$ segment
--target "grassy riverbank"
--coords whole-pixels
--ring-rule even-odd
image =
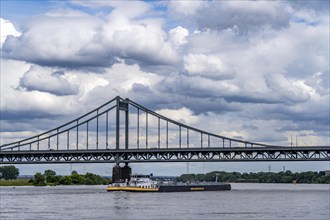
[[[0,179],[0,186],[31,186],[34,184],[30,183],[29,184],[29,179],[23,179],[19,178],[21,179],[8,180]]]

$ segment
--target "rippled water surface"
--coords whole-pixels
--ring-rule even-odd
[[[329,185],[297,184],[232,184],[232,191],[202,192],[159,193],[106,192],[106,186],[67,186],[45,187],[0,187],[0,220],[11,219],[89,219],[170,219],[283,219],[330,220],[330,189]]]

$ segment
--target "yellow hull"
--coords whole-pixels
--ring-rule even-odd
[[[124,186],[108,186],[107,189],[107,191],[120,191],[137,192],[157,192],[160,190],[157,188],[142,188],[138,187]]]

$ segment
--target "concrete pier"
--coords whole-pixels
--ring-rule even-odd
[[[121,183],[127,181],[125,180],[129,181],[130,179],[131,172],[131,168],[130,168],[127,163],[124,167],[122,167],[119,165],[117,165],[113,167],[112,176],[112,183]]]

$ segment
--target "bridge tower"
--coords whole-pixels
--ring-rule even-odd
[[[128,162],[127,164],[126,162],[124,167],[122,167],[119,165],[115,165],[112,170],[112,181],[113,183],[124,182],[130,179],[131,171],[131,167],[128,166]]]
[[[124,142],[125,147],[125,150],[128,150],[129,144],[129,109],[128,104],[129,106],[129,101],[126,99],[122,101],[121,100],[119,96],[117,96],[116,99],[116,150],[119,150],[121,145],[120,140],[120,112],[123,111],[125,112],[125,139],[124,137],[125,143]],[[130,179],[131,169],[128,165],[128,162],[126,162],[124,167],[120,167],[120,158],[118,153],[116,154],[115,163],[116,163],[112,170],[112,182],[115,183],[119,182],[123,182]]]

